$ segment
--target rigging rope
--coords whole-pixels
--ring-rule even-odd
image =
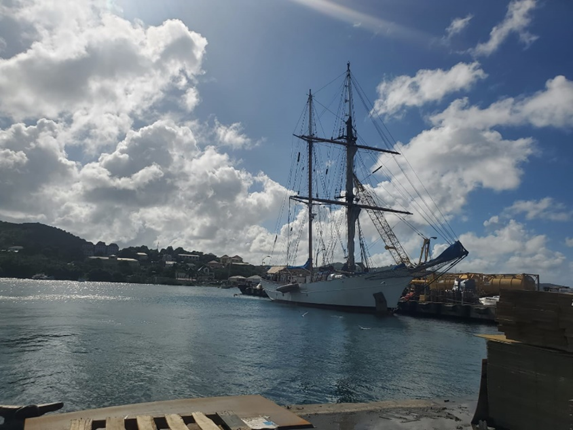
[[[406,158],[404,154],[400,154],[408,164],[410,168],[426,192],[427,195],[435,206],[435,210],[439,212],[444,221],[440,221],[428,204],[426,200],[415,187],[410,178],[395,156],[391,156],[406,179],[427,209],[430,215],[438,225],[446,225],[450,230],[444,229],[445,235],[441,234],[450,242],[455,241],[456,236],[446,218],[441,211],[418,176],[413,170],[411,165]],[[371,115],[373,125],[379,133],[387,147],[387,149],[392,149],[396,142],[384,123],[379,117],[373,119]],[[362,103],[364,107],[368,112],[372,111],[372,105],[365,94],[357,81],[353,79],[352,81]],[[383,126],[386,131],[386,133],[382,130],[376,121],[377,120]]]
[[[372,172],[359,151],[356,158],[356,170],[361,170],[373,196],[381,198],[374,190],[381,190],[394,201],[393,205],[407,209],[404,205],[415,208],[422,220],[449,243],[455,240],[456,236],[448,220],[429,192],[426,186],[403,154],[406,163],[400,163],[398,157],[390,156],[397,167],[390,170],[385,163]],[[380,117],[372,117],[372,105],[358,82],[351,75],[349,80],[344,79],[339,88],[342,95],[339,99],[336,114],[331,108],[337,100],[334,96],[326,106],[313,97],[313,130],[317,130],[325,136],[322,120],[327,113],[333,115],[335,119],[331,139],[342,139],[346,134],[346,123],[349,114],[345,110],[346,105],[351,104],[352,128],[357,142],[364,142],[364,146],[368,146],[362,137],[356,133],[356,114],[355,107],[350,101],[355,90],[385,147],[391,150],[398,144]],[[314,141],[312,154],[313,168],[312,176],[313,186],[313,198],[337,199],[342,197],[345,192],[346,160],[346,149],[337,145],[327,145],[324,153],[324,143]],[[344,209],[333,209],[331,205],[317,204],[311,211],[316,218],[315,226],[317,233],[314,239],[316,246],[313,257],[317,264],[321,255],[323,265],[329,261],[334,261],[334,255],[339,243],[347,259],[346,238],[341,234],[342,226],[345,222]],[[294,201],[292,205],[289,198],[287,229],[287,261],[294,266],[306,223],[300,211],[300,202]],[[292,145],[291,157],[293,164],[290,169],[288,179],[289,189],[297,191],[299,195],[308,190],[306,179],[309,173],[304,171],[308,165],[308,148],[297,138],[298,145]],[[370,250],[358,218],[357,223],[362,259],[368,264]],[[308,102],[295,127],[301,130],[298,134],[304,136],[308,129]],[[402,222],[423,238],[427,237],[417,228],[417,223],[409,221],[405,215],[393,214]],[[373,161],[372,165],[379,164],[388,159],[381,156],[377,157],[371,151],[367,151]],[[287,206],[284,201],[280,209],[275,231],[280,231],[280,221]],[[346,71],[313,93],[315,96],[346,74]],[[381,174],[389,178],[378,183],[374,175],[378,170],[382,170]],[[421,184],[424,196],[414,184],[414,180]],[[403,182],[396,181],[396,176],[403,177]],[[413,176],[405,170],[406,166],[412,171]],[[328,228],[330,235],[328,241],[326,237]],[[272,249],[274,253],[277,235]],[[377,243],[379,239],[372,242],[371,245]],[[391,171],[397,172],[395,177]]]

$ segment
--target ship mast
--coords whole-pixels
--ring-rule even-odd
[[[357,151],[356,142],[356,137],[354,134],[352,111],[353,102],[352,97],[352,90],[350,70],[350,63],[347,63],[346,84],[347,97],[345,101],[348,103],[348,111],[346,125],[346,175],[345,200],[347,204],[347,233],[348,231],[347,244],[348,255],[347,264],[347,269],[350,273],[355,271],[355,225],[361,209],[355,204],[354,185],[354,158]]]
[[[313,100],[311,91],[309,88],[308,103],[308,118],[309,124],[307,144],[308,142],[308,217],[309,221],[308,232],[308,261],[311,281],[312,281],[313,263],[313,230],[312,226],[313,218],[313,196],[312,183],[313,161],[313,119],[312,115],[313,111]]]
[[[355,257],[355,241],[356,225],[361,209],[411,215],[411,212],[357,203],[354,191],[354,158],[358,148],[382,153],[399,154],[398,152],[365,145],[358,145],[353,120],[353,107],[352,84],[350,69],[350,63],[347,63],[347,69],[345,81],[345,102],[348,106],[346,116],[344,135],[329,139],[315,136],[313,126],[313,95],[309,89],[307,105],[308,109],[308,135],[302,135],[294,134],[294,136],[307,142],[308,146],[308,196],[296,195],[289,198],[304,203],[308,206],[309,231],[308,236],[308,267],[312,280],[313,262],[313,204],[337,205],[346,206],[347,224],[347,246],[348,256],[346,266],[347,272],[354,272],[356,268]],[[344,146],[346,150],[346,176],[344,200],[335,200],[323,198],[318,196],[313,197],[313,157],[314,143],[326,143]]]

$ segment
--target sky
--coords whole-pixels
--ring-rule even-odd
[[[573,199],[570,189],[573,178],[573,28],[570,24],[573,8],[571,1],[509,0],[443,0],[422,3],[414,0],[164,0],[160,2],[147,0],[0,0],[0,221],[39,222],[56,226],[88,240],[154,247],[181,246],[189,250],[242,256],[253,265],[279,258],[274,235],[284,236],[289,228],[276,221],[286,197],[294,131],[310,89],[318,90],[345,71],[347,62],[374,107],[369,114],[385,122],[401,151],[470,255],[455,269],[491,273],[540,273],[541,281],[573,285]],[[398,229],[402,243],[411,256],[419,255],[421,237]],[[373,190],[386,202],[399,203],[384,191],[396,178],[377,177]],[[373,260],[380,264],[392,261],[385,252],[373,248]],[[434,254],[445,247],[440,238],[433,242]],[[421,230],[425,227],[422,220],[413,218]],[[369,241],[375,242],[373,229],[368,231]]]

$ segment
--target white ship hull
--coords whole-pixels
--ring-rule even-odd
[[[383,293],[387,303],[388,308],[395,308],[404,290],[413,278],[413,274],[408,269],[401,269],[366,273],[340,279],[327,280],[310,283],[301,283],[296,291],[285,292],[277,291],[280,286],[285,284],[262,279],[262,285],[270,299],[275,301],[310,306],[351,310],[365,312],[374,312],[376,307],[375,293]]]

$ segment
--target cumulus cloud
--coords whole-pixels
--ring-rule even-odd
[[[181,93],[187,109],[191,110],[198,103],[198,93],[194,87],[195,77],[202,73],[201,64],[207,43],[206,39],[197,33],[189,30],[180,20],[169,20],[156,27],[130,22],[109,12],[104,1],[95,0],[82,2],[66,1],[51,3],[30,0],[14,2],[15,6],[4,11],[8,17],[29,29],[27,35],[33,42],[25,51],[6,59],[0,59],[0,112],[15,121],[43,118],[58,120],[68,126],[68,141],[73,142],[90,143],[94,146],[113,144],[114,139],[129,131],[133,121],[172,91]]]
[[[469,89],[479,80],[486,78],[486,74],[481,68],[479,63],[459,63],[448,70],[437,69],[433,70],[421,69],[412,77],[404,75],[397,77],[390,81],[384,80],[377,86],[378,98],[375,102],[372,113],[376,115],[392,114],[399,113],[402,109],[414,106],[418,107],[430,102],[440,102],[446,95],[456,92]]]
[[[470,51],[475,56],[488,56],[495,52],[509,36],[513,33],[517,34],[521,42],[527,47],[539,37],[527,32],[527,28],[530,24],[532,19],[531,13],[536,6],[536,0],[514,0],[508,5],[508,9],[504,20],[493,28],[490,33],[490,39],[486,42],[480,43]]]
[[[460,214],[467,202],[469,194],[476,189],[483,188],[498,191],[515,189],[519,186],[523,173],[522,166],[533,152],[533,138],[506,139],[498,132],[491,130],[481,130],[459,127],[435,127],[419,134],[407,144],[401,144],[396,147],[412,168],[398,157],[394,159],[383,155],[378,162],[385,166],[380,172],[392,179],[380,182],[377,187],[377,192],[384,201],[404,207],[414,213],[413,221],[422,226],[428,223],[422,216],[433,218],[438,209],[449,219],[454,214]],[[419,196],[409,184],[411,180],[417,189],[424,191]],[[417,177],[412,176],[411,169],[417,172]]]
[[[189,113],[191,111],[198,105],[200,101],[200,97],[198,92],[196,88],[190,87],[192,88],[188,88],[184,95],[183,100],[184,106]]]
[[[234,123],[230,125],[224,125],[216,121],[215,128],[215,132],[217,139],[220,144],[236,148],[248,147],[254,144],[251,139],[243,133],[243,126],[239,123]]]
[[[111,153],[102,153],[97,160],[81,165],[68,160],[57,139],[59,129],[54,122],[41,120],[37,126],[15,125],[0,133],[0,151],[3,157],[0,181],[1,217],[15,221],[32,220],[40,212],[43,216],[40,220],[79,234],[87,239],[119,242],[123,245],[160,243],[214,252],[233,252],[259,259],[260,249],[250,251],[253,243],[271,243],[271,235],[263,228],[253,227],[275,217],[286,194],[286,189],[263,174],[252,174],[236,167],[228,155],[217,151],[214,146],[199,147],[192,129],[166,120],[161,120],[137,130],[130,131]]]
[[[573,82],[561,75],[546,81],[546,89],[538,92],[528,97],[523,97],[518,99],[508,98],[498,101],[483,109],[476,106],[470,106],[467,99],[459,99],[453,102],[446,110],[431,117],[432,123],[441,125],[460,126],[479,128],[487,128],[499,125],[508,125],[515,126],[528,124],[537,127],[571,128],[573,121]]]
[[[521,183],[524,165],[536,150],[536,141],[530,137],[508,139],[495,127],[528,125],[539,127],[570,128],[573,117],[573,83],[561,75],[547,81],[545,89],[532,95],[500,100],[485,108],[471,105],[467,98],[455,100],[445,110],[430,117],[433,127],[420,133],[407,143],[398,143],[396,149],[403,155],[398,157],[381,155],[376,166],[382,166],[378,173],[382,175],[382,181],[376,186],[376,192],[384,202],[405,208],[414,213],[413,222],[419,226],[426,226],[440,211],[447,219],[462,213],[469,197],[474,190],[482,188],[499,191],[516,189]],[[567,218],[570,213],[549,199],[538,202],[519,202],[505,213],[511,215],[524,212],[530,217],[542,217],[555,220]],[[410,181],[420,190],[425,191],[419,195],[410,185]],[[552,203],[557,211],[550,212],[549,207]],[[412,176],[410,166],[418,175]]]
[[[446,28],[446,39],[450,39],[453,36],[459,33],[468,26],[470,21],[474,16],[470,14],[464,18],[458,17],[452,20],[451,24]]]
[[[470,256],[458,266],[459,270],[489,273],[526,273],[542,275],[542,282],[555,281],[571,274],[565,257],[562,253],[550,250],[547,236],[539,235],[527,230],[526,225],[511,219],[501,224],[494,222],[496,228],[488,234],[481,236],[473,232],[469,232],[460,236],[461,240],[470,252]]]
[[[534,200],[527,201],[523,200],[516,201],[513,205],[506,209],[505,212],[512,215],[524,213],[527,220],[540,219],[545,219],[553,221],[567,221],[571,219],[573,212],[568,210],[563,203],[557,202],[552,197],[547,197],[538,201]]]
[[[471,105],[467,98],[455,100],[444,110],[429,118],[433,127],[422,132],[406,143],[398,143],[396,148],[403,156],[380,155],[376,166],[383,166],[378,172],[382,177],[375,190],[380,199],[390,205],[406,208],[415,214],[410,219],[412,224],[426,232],[429,224],[437,224],[434,215],[444,215],[446,219],[462,214],[472,192],[481,188],[497,191],[513,190],[520,186],[523,174],[523,166],[537,149],[535,140],[531,137],[507,138],[496,127],[518,126],[549,127],[568,130],[571,125],[573,111],[572,82],[561,76],[546,81],[546,88],[531,95],[503,99],[484,108]],[[459,237],[470,252],[470,258],[460,269],[490,272],[534,272],[546,274],[555,268],[554,279],[569,274],[563,255],[550,250],[547,236],[530,233],[524,225],[510,218],[523,213],[526,219],[544,219],[563,221],[571,219],[571,210],[550,198],[537,201],[520,201],[485,222],[484,227],[487,232],[484,236],[471,232]],[[420,194],[409,185],[411,180]],[[410,165],[417,175],[410,174]],[[410,253],[414,245],[409,245]]]
[[[50,201],[49,193],[53,190],[57,194],[56,188],[63,183],[75,181],[77,174],[77,165],[68,159],[63,146],[58,139],[58,135],[61,131],[61,126],[51,120],[39,120],[37,125],[29,126],[22,124],[15,124],[5,130],[0,130],[0,154],[2,155],[0,163],[0,200],[2,204],[0,211],[44,213],[43,204]]]
[[[566,238],[565,241],[566,246],[571,247],[573,247],[573,238]]]

